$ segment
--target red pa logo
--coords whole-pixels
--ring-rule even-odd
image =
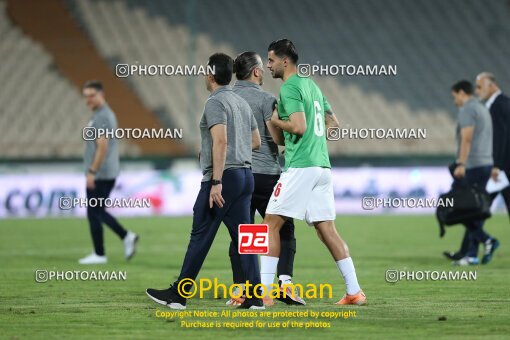
[[[239,254],[268,254],[269,249],[268,234],[268,230],[269,228],[267,224],[240,224],[238,228],[238,250]]]

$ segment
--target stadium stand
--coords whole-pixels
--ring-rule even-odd
[[[295,42],[300,53],[300,62],[313,64],[398,65],[397,77],[314,77],[327,96],[344,127],[357,128],[425,128],[428,132],[426,142],[410,139],[381,143],[377,140],[347,140],[329,143],[332,155],[422,155],[451,154],[454,150],[454,117],[456,109],[451,102],[448,89],[452,83],[462,78],[472,79],[482,69],[496,73],[504,90],[510,87],[510,70],[505,67],[505,57],[510,51],[506,38],[510,33],[510,24],[504,19],[509,7],[504,0],[485,2],[465,0],[414,2],[399,0],[384,2],[369,0],[360,2],[327,0],[299,1],[293,4],[291,14],[281,17],[276,14],[290,10],[286,2],[259,2],[254,12],[251,0],[183,1],[143,1],[65,0],[66,6],[113,71],[116,64],[204,64],[211,52],[223,51],[233,56],[244,50],[254,50],[265,56],[268,42],[286,36]],[[124,79],[149,110],[168,126],[183,128],[189,155],[198,150],[197,124],[207,95],[201,77],[165,77],[133,76]],[[53,88],[59,90],[76,113],[78,94],[63,94],[72,90],[63,77],[49,66],[40,67],[64,84]],[[14,86],[3,92],[0,101],[22,102],[19,88],[38,87],[39,82]],[[264,88],[277,95],[281,82],[271,79],[267,72]],[[56,153],[63,155],[78,154],[76,145],[70,143]],[[22,72],[17,72],[9,84],[25,81]],[[2,30],[17,30],[6,20],[2,20]],[[22,58],[9,58],[32,65],[24,52]],[[37,61],[50,66],[51,55]],[[13,140],[3,135],[2,145]],[[7,44],[2,44],[2,56],[6,54]],[[56,152],[45,150],[36,154],[52,154]],[[27,93],[37,93],[42,89],[30,89]],[[2,75],[9,70],[4,63]],[[46,102],[37,107],[52,106]],[[14,149],[23,147],[18,142]],[[29,45],[35,44],[25,37]]]
[[[90,113],[84,104],[79,90],[70,83],[56,68],[52,56],[39,44],[30,39],[17,27],[12,23],[6,12],[6,2],[0,0],[0,35],[2,42],[0,46],[0,57],[3,61],[0,65],[0,78],[3,84],[0,94],[0,125],[1,129],[0,142],[1,157],[6,158],[26,159],[47,158],[74,158],[81,157],[83,150],[82,130],[90,117]],[[120,147],[120,154],[134,156],[140,153],[136,146],[121,142]]]
[[[461,78],[473,78],[481,69],[491,69],[509,84],[510,74],[504,63],[510,44],[490,44],[488,37],[502,42],[510,31],[510,25],[501,13],[508,10],[504,1],[493,1],[482,4],[478,1],[469,0],[470,6],[463,6],[466,0],[414,2],[398,0],[388,2],[366,1],[358,2],[325,0],[296,2],[292,7],[292,14],[280,17],[276,15],[289,10],[287,2],[271,2],[271,6],[258,3],[256,11],[248,10],[254,6],[250,0],[228,1],[224,0],[179,2],[158,0],[148,2],[136,1],[93,1],[79,0],[66,2],[107,59],[131,63],[181,64],[202,63],[213,51],[222,51],[234,55],[244,50],[255,50],[264,55],[269,41],[285,36],[295,41],[304,63],[339,64],[397,64],[398,77],[314,77],[326,94],[344,125],[354,128],[426,128],[427,142],[408,140],[380,143],[376,140],[331,142],[330,149],[333,154],[432,154],[453,152],[454,109],[449,96],[449,85]],[[128,79],[150,108],[163,108],[177,125],[193,129],[201,112],[197,102],[201,104],[207,96],[200,81],[143,77],[135,77]],[[273,93],[278,93],[279,82],[267,78],[265,87]],[[477,29],[468,23],[483,22],[488,29]],[[476,46],[473,35],[479,40],[488,42],[483,46]],[[491,54],[491,64],[486,63],[485,53]],[[442,15],[436,15],[435,7],[440,7]],[[440,54],[431,54],[430,49]]]
[[[137,128],[141,129],[154,128],[160,128],[161,124],[150,110],[147,110],[136,94],[131,90],[125,82],[120,81],[99,54],[88,38],[73,19],[61,0],[28,0],[23,2],[7,0],[7,12],[12,21],[21,28],[26,35],[41,44],[52,55],[54,63],[58,71],[69,80],[71,84],[80,89],[84,82],[91,79],[100,79],[105,86],[108,102],[116,113],[120,128]],[[133,147],[128,149],[130,154],[135,155],[142,153],[146,155],[180,155],[185,150],[179,140],[142,138],[125,140]]]
[[[51,56],[39,45],[24,35],[19,28],[15,27],[6,14],[6,5],[5,1],[0,1],[0,57],[2,61],[0,65],[0,79],[2,79],[2,91],[0,91],[0,125],[1,129],[0,138],[0,148],[3,157],[16,158],[52,157],[57,155],[61,157],[72,157],[79,156],[83,148],[83,142],[81,138],[81,130],[85,125],[90,114],[84,106],[79,93],[64,77],[55,70]]]

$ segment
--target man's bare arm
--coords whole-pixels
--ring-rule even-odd
[[[277,127],[273,122],[272,124],[272,118],[271,119],[266,121],[266,125],[274,142],[278,145],[280,145],[284,146],[284,140],[283,131],[282,129]],[[278,112],[276,106],[273,111],[272,117],[276,117],[274,118],[278,120]]]
[[[272,120],[268,120],[267,122],[266,120],[266,125],[274,142],[278,145],[284,146],[285,144],[284,140],[283,131],[282,129],[275,126],[271,121]]]
[[[457,161],[458,165],[454,170],[454,177],[461,178],[465,176],[466,171],[465,164],[467,161],[471,149],[473,132],[474,132],[474,126],[469,126],[467,127],[462,127],[460,133],[461,137],[459,153]]]
[[[226,125],[222,124],[216,124],[210,128],[212,143],[212,151],[213,169],[212,180],[221,180],[223,173],[225,164],[227,148],[227,134]],[[209,197],[209,207],[213,208],[214,202],[220,208],[224,206],[225,201],[221,194],[222,190],[222,184],[216,184],[211,186]]]
[[[467,161],[470,152],[474,130],[474,126],[469,126],[467,127],[463,127],[460,132],[461,136],[461,140],[459,154],[457,161],[460,163],[465,164]]]
[[[212,149],[213,171],[213,179],[220,180],[223,174],[226,157],[227,145],[227,134],[226,125],[220,124],[216,124],[210,128],[211,135],[212,139]]]
[[[284,120],[279,119],[278,115],[273,113],[273,117],[272,115],[271,121],[276,127],[295,135],[302,136],[306,132],[307,126],[304,112],[295,112],[290,115],[288,120],[284,121]]]
[[[90,169],[94,171],[98,171],[102,164],[106,156],[107,151],[108,147],[108,141],[105,137],[101,137],[97,139],[96,140],[96,150],[93,161],[90,167]]]
[[[329,110],[325,111],[325,122],[326,128],[334,127],[339,128],[340,126],[340,124],[333,111],[332,110]]]
[[[260,148],[261,143],[261,139],[260,134],[258,129],[256,129],[252,131],[252,150],[256,150]]]

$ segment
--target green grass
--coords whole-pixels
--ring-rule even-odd
[[[141,235],[138,252],[130,264],[123,260],[121,243],[109,230],[105,230],[105,242],[109,263],[104,266],[80,267],[76,260],[89,253],[91,246],[86,220],[76,219],[4,220],[0,226],[0,338],[174,338],[183,337],[220,338],[235,337],[256,339],[272,337],[300,339],[305,337],[325,339],[352,338],[502,338],[510,335],[510,301],[508,283],[510,228],[507,217],[502,215],[489,219],[486,229],[500,239],[502,245],[489,265],[466,268],[454,268],[441,255],[442,250],[457,250],[464,229],[457,227],[449,229],[444,239],[439,239],[435,219],[431,216],[400,216],[366,217],[338,216],[337,228],[349,244],[359,279],[370,304],[362,307],[341,308],[333,304],[342,296],[343,281],[328,252],[318,240],[313,230],[301,223],[297,225],[298,252],[295,263],[295,283],[331,283],[335,289],[333,299],[309,300],[306,307],[288,307],[280,303],[275,304],[271,311],[294,310],[331,311],[336,310],[356,310],[357,318],[333,320],[329,329],[237,329],[183,329],[178,320],[166,320],[155,316],[155,311],[168,309],[149,300],[143,291],[148,287],[164,288],[177,277],[186,248],[190,229],[191,218],[156,218],[122,219],[123,224]],[[385,282],[386,269],[429,270],[477,270],[477,281],[415,281],[392,284]],[[127,281],[54,281],[37,284],[34,279],[35,269],[60,270],[127,270]],[[228,234],[223,226],[199,276],[205,278],[217,278],[224,283],[230,283],[231,274],[228,256]],[[215,299],[209,294],[203,299],[193,299],[188,302],[188,310],[202,310],[221,311],[227,308],[223,299]],[[439,321],[438,317],[446,317],[446,321]]]

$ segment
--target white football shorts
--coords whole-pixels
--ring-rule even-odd
[[[266,214],[272,214],[289,217],[301,220],[305,220],[309,225],[313,225],[313,222],[326,221],[334,221],[336,217],[333,187],[332,182],[331,172],[329,168],[315,167],[307,167],[305,168],[290,168],[281,174],[280,178],[273,190],[273,192],[268,204]]]

